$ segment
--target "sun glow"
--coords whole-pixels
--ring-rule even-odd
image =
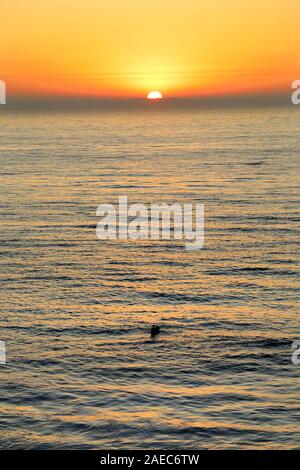
[[[162,100],[160,96],[152,96],[152,90],[163,90],[163,100],[177,97],[241,95],[272,93],[289,93],[291,83],[300,76],[299,46],[300,42],[299,31],[300,2],[296,0],[275,1],[247,0],[240,2],[236,0],[175,0],[153,0],[149,1],[129,0],[113,0],[109,2],[73,0],[13,1],[1,0],[1,13],[5,20],[0,27],[1,53],[0,79],[6,82],[11,96],[48,96],[133,98]]]
[[[147,98],[147,99],[152,100],[159,100],[163,98],[163,95],[158,91],[152,91],[148,93]]]

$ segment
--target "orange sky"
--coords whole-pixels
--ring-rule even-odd
[[[143,96],[152,89],[159,90],[167,96],[205,95],[278,92],[289,91],[291,82],[300,78],[300,35],[299,30],[300,0],[66,0],[1,0],[0,59],[0,79],[6,80],[9,94],[101,96]]]

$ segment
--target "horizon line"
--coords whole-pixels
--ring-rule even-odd
[[[146,106],[153,109],[161,108],[184,107],[231,107],[258,106],[263,107],[272,105],[275,106],[282,106],[290,104],[291,97],[290,93],[271,93],[265,94],[259,93],[255,94],[210,95],[204,96],[199,95],[191,96],[164,96],[163,99],[152,102],[145,97],[105,96],[52,95],[15,95],[7,96],[7,102],[5,106],[1,106],[0,109],[4,108],[9,110],[24,109],[39,109],[43,108],[48,109],[54,109],[58,108],[73,109],[79,108],[97,109],[100,107],[110,108],[127,107],[138,108]]]

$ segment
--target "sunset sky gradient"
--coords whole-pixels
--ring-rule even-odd
[[[300,9],[300,0],[96,0],[1,0],[1,45],[0,68],[0,79],[5,80],[11,95],[105,97],[143,97],[152,89],[161,91],[166,97],[174,97],[274,93],[282,93],[290,89],[291,81],[300,78],[300,35],[299,31]]]

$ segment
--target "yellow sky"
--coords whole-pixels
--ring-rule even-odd
[[[123,96],[143,96],[152,89],[159,90],[167,96],[174,96],[278,92],[288,90],[292,81],[300,78],[300,35],[299,31],[300,11],[300,0],[295,0],[1,0],[0,57],[0,79],[5,80],[10,93],[15,94]]]

